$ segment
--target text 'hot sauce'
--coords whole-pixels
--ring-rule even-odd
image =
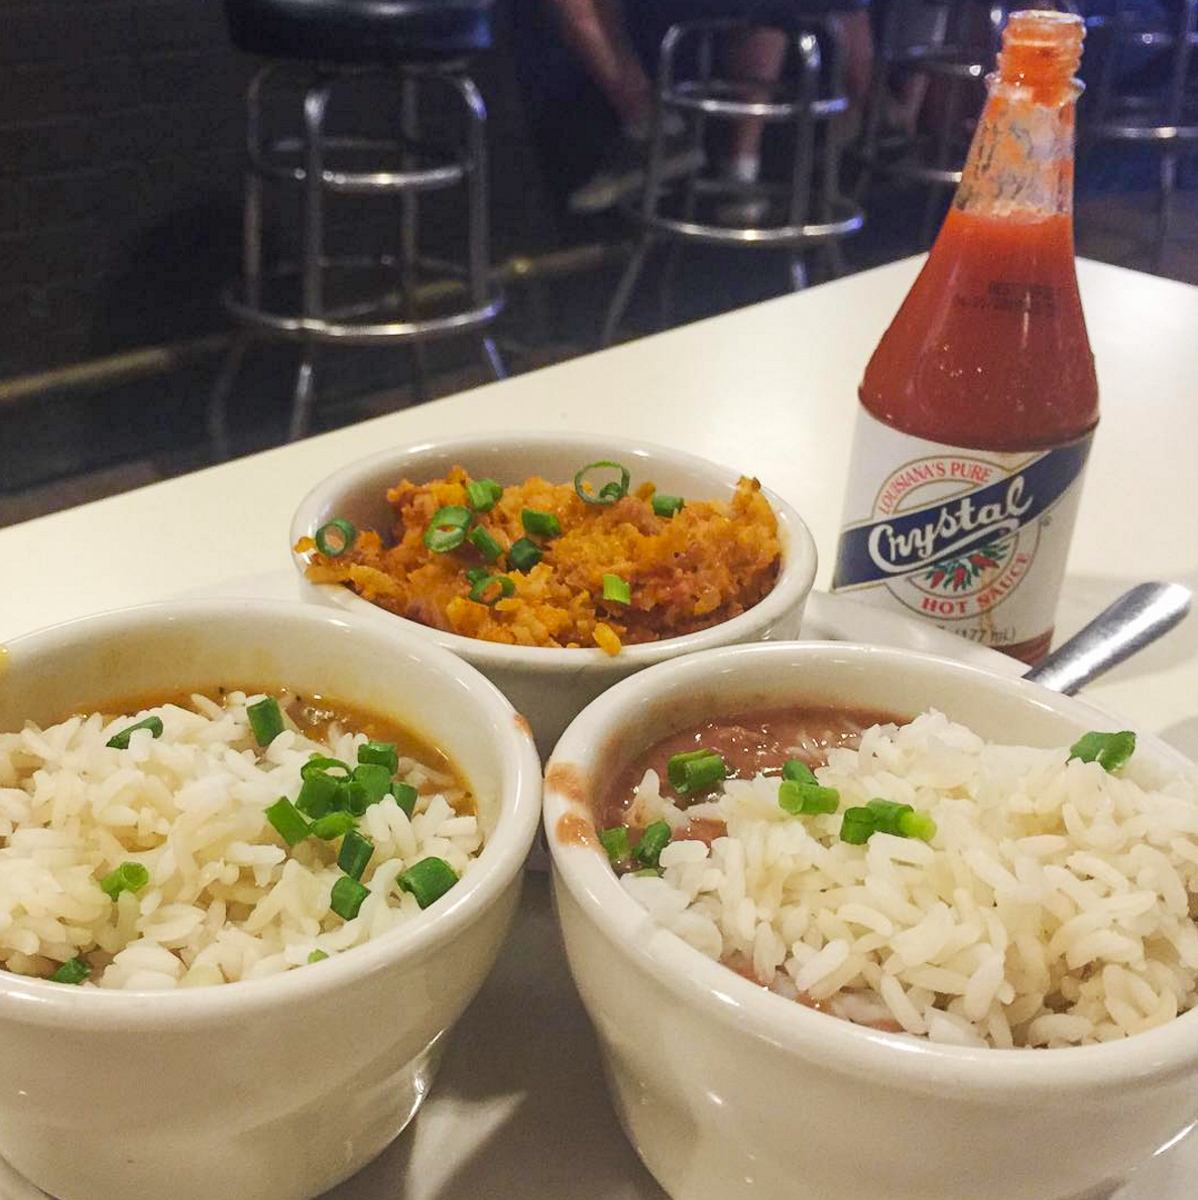
[[[947,628],[1031,662],[1046,653],[1098,405],[1095,372],[1077,286],[1072,227],[1074,116],[1083,27],[1078,16],[1032,11],[1011,14],[988,97],[952,207],[921,273],[868,364],[859,393],[861,402],[834,585],[860,598],[924,616]]]

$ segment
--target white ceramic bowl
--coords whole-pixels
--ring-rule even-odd
[[[747,981],[663,930],[622,890],[598,847],[579,843],[588,831],[590,789],[658,738],[707,717],[802,703],[865,708],[909,716],[933,705],[990,738],[1046,746],[1069,744],[1087,729],[1112,727],[1110,718],[1075,700],[955,662],[891,649],[824,643],[794,643],[732,648],[673,661],[627,680],[591,704],[568,728],[548,766],[544,805],[558,909],[572,973],[599,1034],[613,1099],[626,1131],[650,1170],[677,1200],[1101,1200],[1111,1184],[1198,1119],[1198,1009],[1152,1031],[1116,1043],[1067,1049],[1011,1051],[949,1047],[872,1031],[795,1004]],[[1142,776],[1185,767],[1179,755],[1152,737],[1141,737],[1132,768]]]
[[[312,584],[304,578],[305,556],[292,554],[307,596],[417,632],[461,656],[488,676],[530,721],[539,749],[546,756],[566,725],[587,703],[617,681],[645,667],[687,653],[731,644],[797,636],[805,602],[815,576],[816,552],[810,534],[795,510],[774,493],[764,490],[779,520],[782,549],[781,571],[773,589],[759,604],[732,620],[689,635],[625,647],[613,658],[597,648],[564,649],[508,646],[439,631],[399,617],[368,602],[342,585]],[[630,467],[634,486],[650,479],[664,492],[700,499],[731,496],[741,472],[669,449],[616,438],[577,434],[533,434],[523,432],[476,435],[397,448],[347,466],[317,485],[297,508],[291,527],[291,546],[334,517],[344,516],[359,527],[388,532],[394,516],[384,496],[404,476],[417,482],[442,476],[456,464],[477,476],[512,485],[536,474],[555,482],[570,481],[581,467],[596,460],[617,460]]]
[[[427,1092],[447,1031],[479,988],[499,949],[518,900],[521,870],[539,819],[539,761],[523,723],[498,691],[472,668],[420,637],[307,605],[225,600],[149,606],[85,619],[17,638],[0,659],[0,730],[130,698],[221,685],[287,685],[387,715],[444,750],[473,787],[487,837],[475,868],[442,900],[402,928],[320,964],[261,980],[167,993],[76,989],[0,972],[0,1154],[36,1185],[62,1200],[213,1200],[297,1200],[318,1195],[365,1164],[401,1131]]]

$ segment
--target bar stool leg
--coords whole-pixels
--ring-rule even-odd
[[[937,148],[935,162],[938,169],[946,170],[950,167],[952,158],[952,137],[956,127],[962,86],[960,81],[954,78],[949,80],[941,126],[937,135]],[[944,203],[944,197],[941,187],[930,184],[925,204],[920,234],[920,245],[925,248],[931,244]]]
[[[214,462],[224,462],[230,457],[230,447],[228,431],[228,402],[248,349],[253,340],[252,334],[245,329],[237,332],[225,356],[209,397],[206,419],[210,455]]]
[[[419,318],[416,290],[419,255],[419,192],[405,190],[401,195],[400,262],[400,278],[405,318],[413,322]],[[405,172],[415,169],[417,161],[414,147],[419,137],[418,80],[406,73],[401,80],[401,135],[405,146],[400,165]],[[429,398],[427,354],[422,340],[414,339],[408,344],[412,363],[412,385],[415,399],[421,403]]]
[[[1165,255],[1171,230],[1173,211],[1173,199],[1177,181],[1178,158],[1175,153],[1166,152],[1161,155],[1159,181],[1159,203],[1153,254],[1153,269],[1158,274],[1163,272]]]
[[[840,190],[839,185],[842,144],[841,138],[843,121],[841,116],[833,116],[824,125],[821,187],[819,197],[818,220],[831,223],[835,216],[835,200]],[[843,95],[843,74],[839,24],[832,24],[829,29],[828,93],[833,96]],[[829,278],[837,278],[844,273],[845,267],[840,238],[826,239],[822,249]]]
[[[323,314],[323,125],[330,93],[330,84],[323,81],[306,92],[303,105],[305,154],[303,201],[302,278],[302,308],[305,318],[320,318]],[[304,341],[293,397],[289,441],[295,441],[304,436],[309,426],[315,399],[315,345],[310,341]]]
[[[647,229],[642,235],[622,275],[608,310],[601,335],[600,346],[607,347],[612,344],[655,239]]]
[[[467,187],[469,237],[468,258],[468,274],[470,294],[474,306],[480,308],[486,304],[489,296],[488,169],[486,139],[486,107],[482,96],[473,80],[467,76],[455,76],[451,81],[465,102],[468,118],[467,152],[469,161]],[[493,338],[488,333],[480,337],[480,346],[484,362],[496,380],[506,379],[507,371]]]
[[[798,68],[798,83],[794,131],[795,147],[788,218],[790,226],[800,226],[806,223],[809,214],[813,171],[815,122],[812,109],[817,93],[821,64],[820,52],[816,36],[810,32],[799,32],[794,39]],[[803,251],[795,249],[790,255],[789,268],[790,283],[793,290],[801,290],[807,286],[807,270]]]
[[[879,135],[887,101],[889,85],[889,61],[897,51],[900,20],[904,7],[904,0],[893,0],[887,6],[877,59],[866,104],[860,151],[860,169],[853,191],[853,198],[859,205],[866,201],[877,170],[876,160]]]

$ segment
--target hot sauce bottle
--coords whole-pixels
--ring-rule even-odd
[[[1013,12],[958,191],[925,265],[865,370],[833,587],[864,600],[925,617],[944,627],[1031,663],[1046,654],[1098,405],[1096,378],[1076,281],[1072,224],[1074,120],[1084,23],[1077,16],[1050,11]]]

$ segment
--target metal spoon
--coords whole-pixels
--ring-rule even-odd
[[[1024,677],[1052,690],[1069,695],[1148,645],[1178,624],[1190,610],[1192,594],[1189,588],[1179,583],[1147,582],[1130,589],[1027,673]]]

